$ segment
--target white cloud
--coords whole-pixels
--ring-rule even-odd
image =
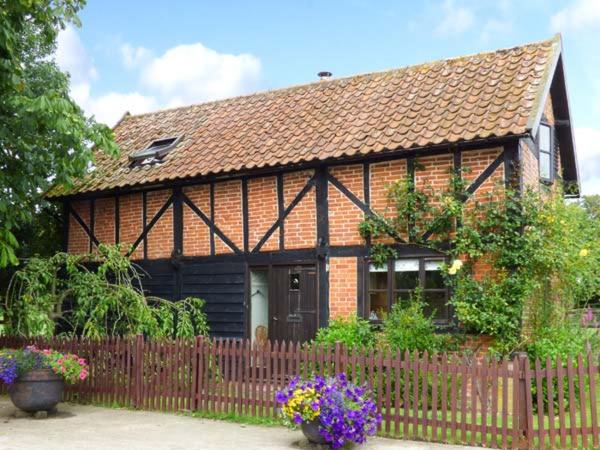
[[[158,92],[167,104],[173,106],[177,105],[223,98],[250,92],[257,88],[261,69],[261,64],[258,58],[249,54],[232,55],[219,53],[199,43],[187,45],[179,45],[168,50],[162,55],[150,61],[144,68],[141,75],[142,85],[151,90]]]
[[[70,95],[84,110],[86,114],[95,116],[96,120],[112,126],[119,120],[126,111],[133,113],[145,112],[159,107],[157,101],[151,96],[145,96],[136,92],[124,94],[113,92],[97,96],[92,95],[92,85],[99,75],[76,30],[70,26],[60,32],[57,41],[57,49],[55,55],[55,59],[60,68],[68,72],[71,76]]]
[[[62,70],[69,72],[72,84],[86,83],[97,78],[97,72],[90,57],[89,56],[75,29],[69,25],[65,29],[60,31],[57,38],[57,47],[55,55],[56,62]]]
[[[124,43],[126,44],[121,45],[120,49],[122,61],[126,68],[131,69],[138,67],[143,64],[147,62],[152,56],[152,52],[144,47],[135,47],[128,43]]]
[[[445,0],[441,8],[443,14],[442,19],[437,26],[435,30],[437,34],[448,36],[455,34],[460,34],[470,29],[474,24],[475,15],[470,9],[464,6],[457,6],[454,0]]]
[[[552,16],[551,21],[551,26],[553,30],[563,32],[569,30],[578,30],[587,26],[600,25],[600,0],[577,0],[567,7]]]
[[[593,194],[600,194],[600,128],[576,127],[575,132],[576,146],[580,173],[580,177],[582,184],[582,193],[586,195]]]
[[[132,114],[141,113],[162,108],[228,97],[247,93],[257,88],[261,70],[260,60],[251,54],[223,54],[208,48],[200,43],[173,47],[158,57],[153,57],[153,52],[145,47],[136,47],[128,43],[122,44],[118,49],[123,65],[130,70],[136,70],[139,78],[137,89],[130,92],[109,92],[97,94],[94,90],[94,82],[100,75],[74,28],[68,27],[59,34],[56,56],[57,65],[71,74],[71,95],[87,114],[95,116],[96,120],[113,126],[127,110]]]
[[[499,35],[505,35],[512,32],[513,28],[513,23],[509,20],[489,19],[482,27],[480,35],[480,39],[482,43],[487,44],[491,42],[493,38]]]
[[[151,96],[146,96],[136,92],[121,94],[123,93],[112,92],[96,97],[89,96],[78,103],[87,111],[90,111],[95,117],[97,121],[113,126],[123,115],[127,111],[133,114],[138,114],[158,109],[160,106],[156,99]]]

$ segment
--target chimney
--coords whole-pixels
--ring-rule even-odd
[[[332,75],[332,73],[328,71],[322,71],[317,74],[320,80],[325,81],[331,79]]]

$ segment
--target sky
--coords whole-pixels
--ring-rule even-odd
[[[137,113],[240,95],[315,81],[319,71],[330,71],[336,77],[372,72],[517,45],[549,38],[562,32],[566,74],[579,163],[583,194],[600,194],[600,52],[597,47],[600,34],[600,0],[461,0],[389,1],[379,0],[217,1],[179,0],[157,1],[89,0],[80,15],[81,27],[70,26],[59,34],[56,58],[59,66],[71,74],[71,96],[91,115],[112,127],[126,111]]]

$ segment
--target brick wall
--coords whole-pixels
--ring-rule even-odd
[[[466,151],[462,152],[462,168],[470,172],[462,174],[469,184],[477,178],[502,152],[503,148],[499,147],[490,149],[473,151]],[[491,194],[496,200],[503,188],[504,178],[504,165],[502,162],[499,166],[487,180],[483,182],[471,198],[467,202],[467,206],[473,205],[474,201],[485,202]]]
[[[94,233],[99,242],[106,244],[115,244],[115,223],[114,219],[115,209],[115,198],[110,197],[108,198],[100,198],[95,201],[94,212]]]
[[[296,206],[287,217],[284,224],[285,232],[285,249],[313,248],[316,246],[316,201],[315,188],[312,188]],[[301,190],[313,174],[313,171],[298,171],[300,172],[287,173],[283,175],[284,185],[284,206],[287,207]]]
[[[173,206],[171,205],[162,215],[149,232],[147,236],[147,257],[150,259],[165,258],[171,257],[173,250]],[[155,215],[164,205],[172,193],[171,190],[161,190],[159,191],[152,191],[147,193],[147,222],[150,222]]]
[[[394,205],[389,200],[388,192],[391,185],[398,180],[404,179],[407,175],[407,163],[405,159],[382,162],[370,165],[370,180],[369,184],[370,190],[371,209],[374,211],[387,217],[391,217],[395,215]],[[382,239],[381,242],[393,242],[393,239]],[[403,238],[407,239],[407,232],[402,234]]]
[[[347,316],[357,312],[357,284],[358,280],[357,271],[357,257],[331,257],[329,260],[329,301],[330,317],[333,318],[341,316]]]
[[[465,221],[469,221],[469,215],[474,213],[474,209],[477,202],[483,203],[493,200],[498,200],[504,185],[504,165],[502,162],[488,179],[484,181],[471,198],[465,203]],[[503,148],[493,148],[491,149],[462,152],[462,167],[470,172],[462,174],[470,185],[502,152]],[[473,272],[476,279],[481,279],[484,277],[492,274],[492,268],[490,262],[483,260],[476,262],[473,268]]]
[[[439,207],[439,201],[435,198],[436,194],[442,193],[447,191],[449,186],[454,165],[452,154],[442,154],[433,156],[418,158],[415,162],[415,188],[424,191],[430,198],[430,204],[434,207]],[[425,217],[428,221],[434,218],[426,215]],[[432,239],[437,238],[433,234]],[[417,224],[422,228],[422,224]]]
[[[329,230],[330,236],[330,245],[359,245],[365,243],[358,231],[358,226],[365,216],[361,209],[360,209],[332,184],[329,184],[328,191]],[[363,173],[363,165],[352,165],[350,166],[338,166],[330,169],[330,173],[334,176],[349,190],[357,197],[364,202]]]
[[[243,248],[243,243],[241,187],[241,183],[239,180],[216,183],[214,186],[214,206],[215,210],[214,215],[215,223],[224,234],[239,248]],[[234,251],[228,246],[217,236],[215,236],[215,250],[216,254],[232,253]]]
[[[129,250],[130,247],[136,240],[141,233],[143,228],[142,211],[142,193],[131,194],[120,196],[119,201],[120,224],[119,229],[120,240],[124,252]],[[143,256],[143,243],[140,243],[132,255],[132,259],[141,259]]]
[[[248,202],[249,250],[251,251],[272,225],[277,220],[279,213],[277,194],[277,178],[273,176],[251,179],[248,182]],[[277,229],[263,245],[260,251],[279,250],[279,229]]]
[[[69,229],[68,252],[76,254],[81,253],[87,253],[89,250],[90,240],[88,235],[72,215],[69,217]],[[80,217],[87,226],[90,227],[90,205],[89,201],[77,201],[70,204],[72,208]]]
[[[210,229],[185,203],[183,206],[183,217],[184,229],[183,234],[184,238],[183,245],[183,251],[185,255],[196,256],[210,255]],[[183,191],[186,196],[208,217],[210,217],[210,186],[209,184],[187,187]]]
[[[248,196],[249,250],[253,248],[278,217],[277,176],[248,179]],[[358,227],[364,216],[361,210],[329,182],[328,189],[330,244],[334,246],[361,245],[363,241],[358,232]],[[214,183],[215,209],[215,223],[239,248],[243,249],[243,229],[241,180]],[[316,243],[316,194],[314,186],[285,220],[285,249],[315,248]],[[370,188],[371,208],[389,217],[394,214],[394,206],[389,202],[388,190],[393,183],[404,178],[407,172],[406,159],[399,159],[370,165]],[[452,154],[419,158],[416,164],[415,179],[417,186],[432,190],[446,188],[452,166]],[[129,247],[142,233],[142,193],[120,196],[120,239],[125,248]],[[201,256],[210,254],[210,230],[188,206],[183,204],[184,255]],[[147,235],[148,258],[170,258],[173,247],[173,226],[172,207],[170,207]],[[95,232],[101,242],[114,243],[114,198],[96,199]],[[331,173],[337,178],[357,197],[364,201],[363,164],[330,167]],[[313,171],[297,171],[283,175],[284,208],[290,204],[313,174]],[[501,148],[474,152],[463,152],[463,165],[474,169],[469,176],[473,180],[497,156]],[[183,192],[210,218],[210,184],[185,187]],[[172,193],[171,189],[147,192],[147,216],[148,223]],[[75,252],[87,251],[89,245],[87,237],[79,225],[71,219],[72,232],[69,241],[69,250]],[[489,192],[495,183],[503,179],[502,165],[482,187],[482,192]],[[260,251],[276,251],[279,247],[279,231],[276,230]],[[233,252],[227,245],[215,235],[215,249],[217,254]],[[85,221],[89,216],[89,203],[77,205]],[[133,256],[136,259],[143,257],[143,243],[138,246]],[[478,192],[475,197],[481,197],[482,193]]]

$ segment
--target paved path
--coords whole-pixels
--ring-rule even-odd
[[[57,414],[46,419],[36,419],[15,416],[15,409],[6,397],[0,397],[0,450],[7,450],[197,450],[220,450],[299,449],[302,437],[301,432],[288,430],[282,427],[269,427],[245,425],[161,413],[104,408],[60,403]],[[467,449],[467,447],[450,446],[379,438],[373,438],[366,446],[354,448],[376,450],[382,449],[447,450]]]

